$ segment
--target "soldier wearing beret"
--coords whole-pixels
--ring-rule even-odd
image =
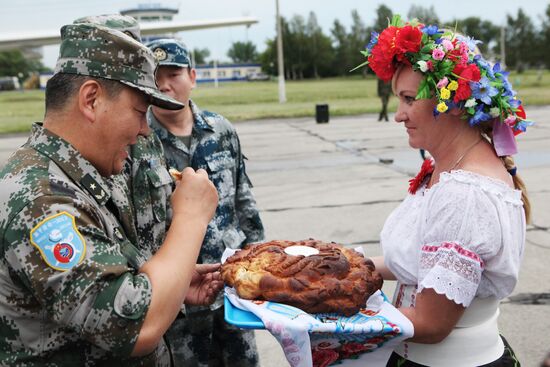
[[[199,263],[218,263],[225,248],[240,248],[248,243],[261,241],[264,237],[263,227],[252,191],[252,185],[245,171],[245,160],[235,128],[221,115],[200,109],[190,98],[191,91],[196,85],[196,72],[191,62],[188,49],[182,42],[172,39],[158,39],[147,45],[160,63],[156,79],[160,90],[187,106],[178,112],[152,105],[147,114],[148,124],[161,141],[168,166],[181,170],[187,167],[206,170],[218,191],[219,201],[215,216],[208,226],[199,257]],[[186,315],[180,314],[166,334],[176,366],[255,366],[258,362],[257,350],[252,331],[240,330],[224,321],[223,301],[219,299],[211,307],[186,307]]]
[[[154,79],[156,65],[152,52],[123,32],[92,24],[65,25],[61,30],[62,42],[55,74],[46,87],[46,113],[43,123],[34,124],[31,136],[25,145],[14,153],[0,173],[0,241],[1,245],[0,282],[0,365],[47,365],[59,366],[112,365],[122,362],[128,365],[169,365],[170,359],[162,337],[178,313],[184,300],[201,303],[212,296],[220,282],[217,273],[200,274],[195,271],[195,264],[206,229],[217,205],[217,194],[205,171],[188,169],[171,196],[173,214],[171,227],[160,249],[149,259],[136,247],[131,206],[124,188],[114,184],[108,177],[120,173],[128,156],[128,148],[147,132],[146,113],[149,103],[167,109],[182,109],[182,104],[159,92]]]

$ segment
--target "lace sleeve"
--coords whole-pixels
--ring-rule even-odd
[[[425,288],[431,288],[458,304],[468,306],[476,295],[482,279],[482,274],[485,267],[484,261],[491,258],[498,252],[501,241],[500,227],[495,207],[486,197],[483,191],[474,185],[455,181],[443,181],[434,186],[429,193],[427,219],[421,231],[422,244],[418,272],[418,292]]]

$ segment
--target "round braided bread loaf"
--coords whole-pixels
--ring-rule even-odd
[[[326,243],[314,240],[296,241],[275,240],[270,242],[249,245],[229,258],[222,266],[221,273],[226,284],[235,288],[238,295],[243,299],[272,301],[295,306],[309,313],[326,313],[333,312],[349,316],[354,314],[365,307],[367,299],[382,286],[382,278],[375,270],[374,264],[358,252],[335,243]],[[318,250],[319,254],[307,256],[286,254],[285,247],[298,246],[312,247]]]

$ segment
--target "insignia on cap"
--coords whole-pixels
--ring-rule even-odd
[[[40,252],[44,260],[48,266],[56,270],[65,271],[69,270],[81,262],[84,258],[86,250],[86,242],[76,227],[74,216],[64,211],[48,217],[35,226],[31,231],[30,236],[30,241]]]
[[[166,60],[167,56],[167,54],[165,50],[159,47],[157,47],[153,52],[156,59],[156,60],[161,61],[162,61]]]

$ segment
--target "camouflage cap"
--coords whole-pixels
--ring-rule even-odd
[[[93,24],[102,25],[109,28],[116,29],[130,36],[141,43],[141,33],[139,24],[136,19],[130,16],[123,15],[119,14],[109,14],[105,15],[88,16],[79,18],[74,21],[73,24],[82,23],[86,23]]]
[[[160,66],[165,66],[192,67],[189,55],[189,52],[185,44],[175,39],[169,39],[161,39],[155,40],[147,44],[147,46],[154,54]]]
[[[156,63],[155,57],[149,49],[139,42],[120,31],[95,24],[80,23],[76,24],[66,25],[61,28],[61,39],[60,52],[55,69],[55,73],[62,73],[75,74],[108,79],[118,81],[147,95],[151,104],[167,109],[182,109],[184,105],[172,98],[163,94],[159,91],[155,81]]]

